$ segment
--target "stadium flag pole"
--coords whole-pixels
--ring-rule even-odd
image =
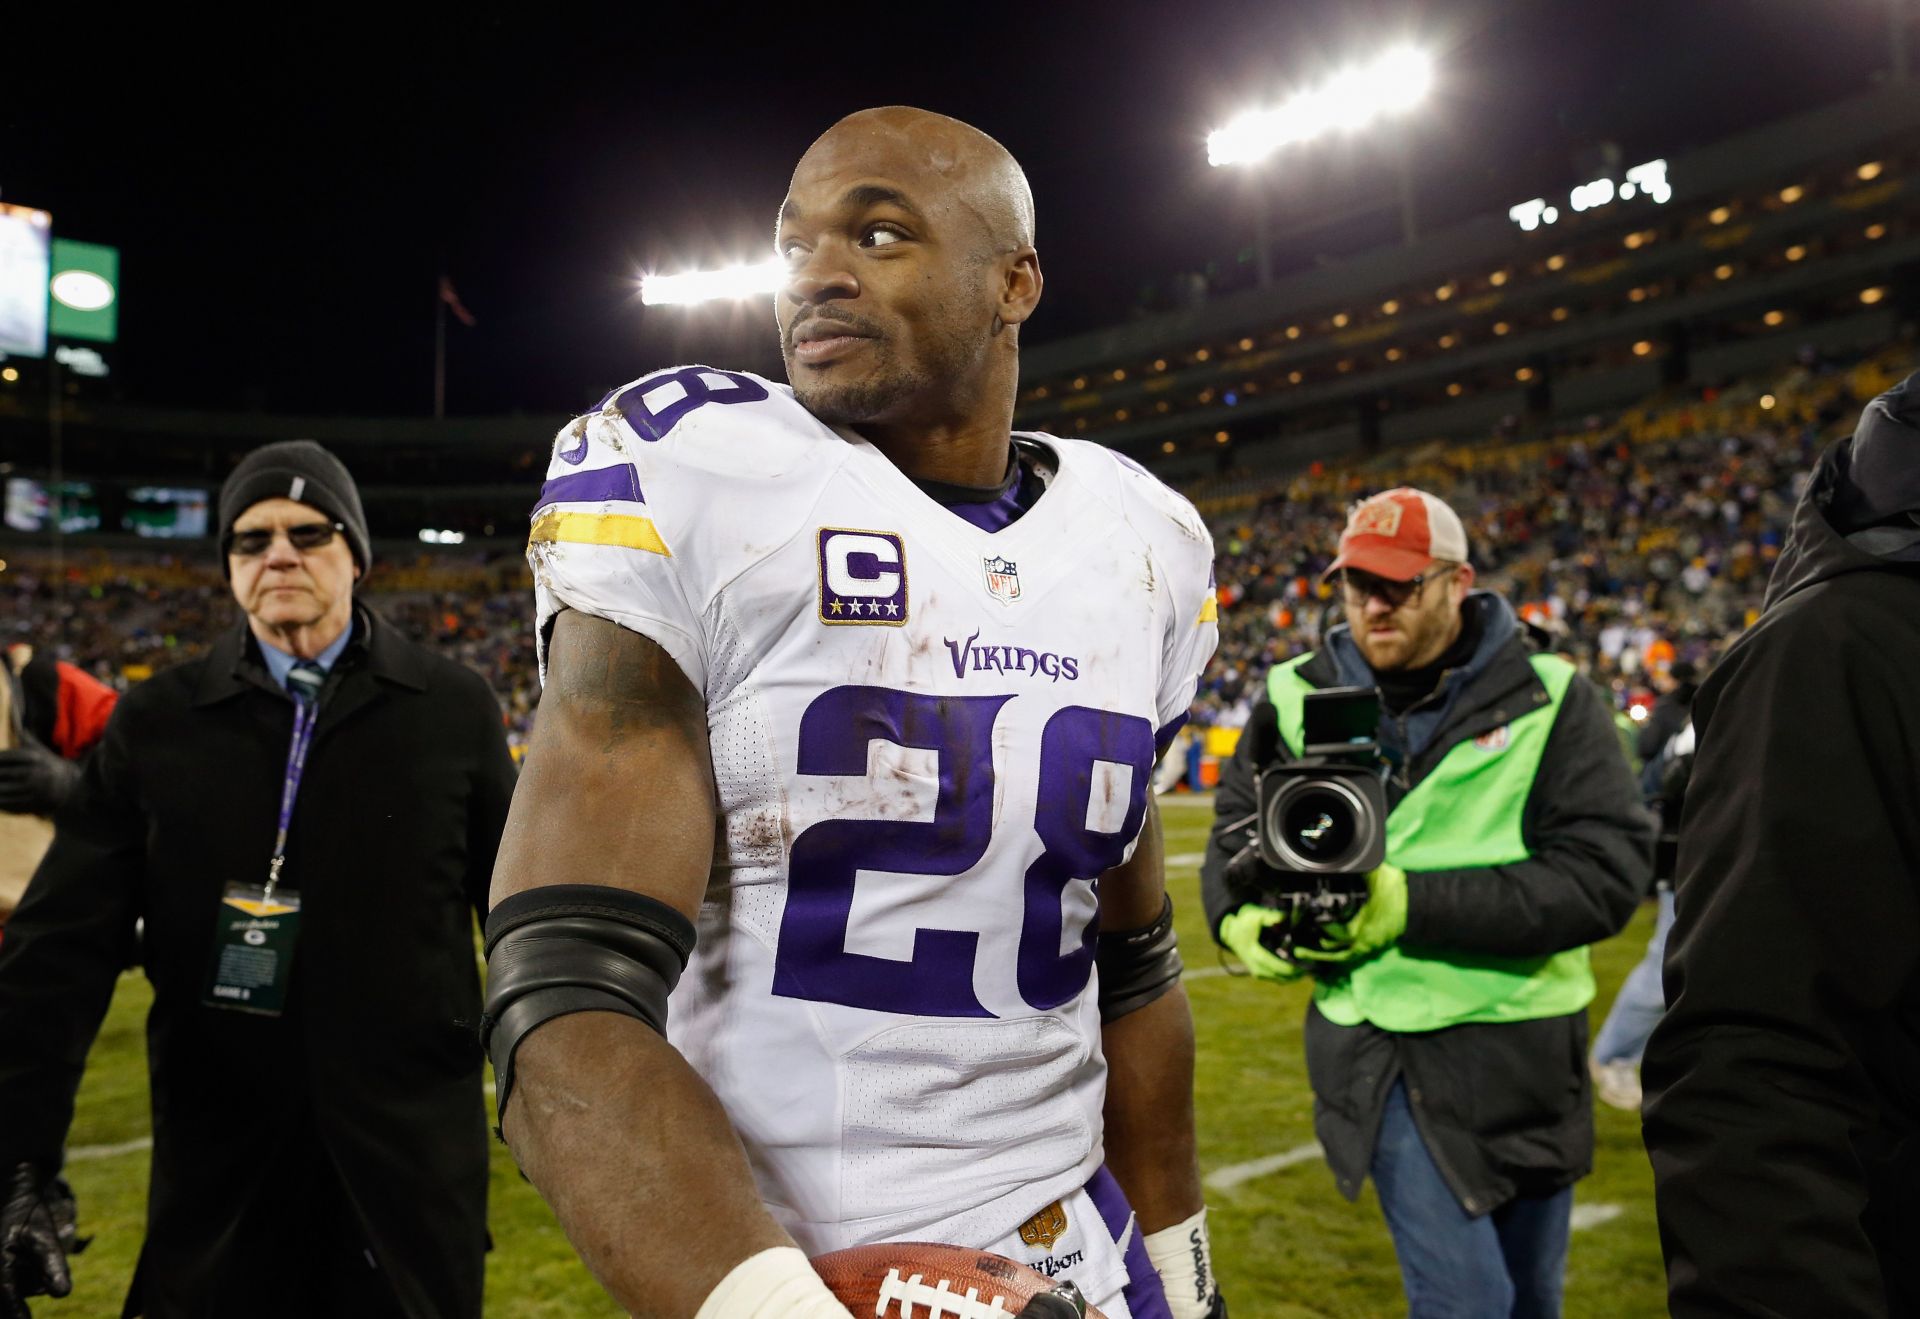
[[[1411,147],[1408,135],[1403,133],[1397,139],[1395,152],[1396,158],[1401,226],[1403,244],[1412,246],[1417,236],[1417,222]]]
[[[1908,0],[1888,0],[1890,48],[1890,63],[1893,80],[1897,83],[1904,83],[1910,76]]]
[[[436,421],[444,420],[445,396],[445,353],[447,300],[444,294],[446,279],[441,275],[435,294],[435,345],[433,391],[433,416]]]
[[[49,351],[46,359],[48,370],[49,392],[50,473],[52,519],[53,603],[58,606],[64,590],[64,533],[62,511],[63,460],[63,404],[61,384],[61,365],[57,352]],[[61,617],[61,611],[57,607],[53,612],[56,618]]]

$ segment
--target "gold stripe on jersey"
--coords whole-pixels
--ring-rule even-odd
[[[671,557],[670,552],[650,518],[625,514],[602,514],[548,510],[534,520],[529,538],[530,542],[560,542],[614,546],[640,550]]]
[[[1218,604],[1217,597],[1211,590],[1205,598],[1196,621],[1196,625],[1217,621],[1218,615]]]

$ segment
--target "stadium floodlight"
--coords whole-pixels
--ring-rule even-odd
[[[697,271],[674,275],[647,274],[641,278],[641,302],[646,305],[688,305],[717,300],[739,300],[776,292],[786,283],[789,273],[786,264],[777,257],[758,263],[737,265],[710,271]]]
[[[1207,136],[1208,158],[1212,166],[1257,164],[1284,146],[1310,141],[1333,132],[1360,130],[1385,115],[1405,112],[1421,102],[1432,87],[1434,72],[1431,57],[1420,49],[1406,46],[1392,48],[1367,63],[1339,72],[1322,85],[1298,92],[1277,107],[1244,112]]]

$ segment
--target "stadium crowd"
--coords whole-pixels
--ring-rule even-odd
[[[1819,449],[1847,432],[1862,403],[1899,379],[1908,355],[1903,347],[1854,363],[1823,362],[1809,351],[1787,371],[1657,400],[1544,437],[1498,433],[1477,444],[1442,442],[1337,464],[1318,464],[1281,485],[1248,481],[1229,494],[1212,487],[1192,492],[1214,529],[1222,610],[1220,648],[1195,700],[1195,725],[1240,727],[1261,673],[1315,644],[1334,595],[1320,580],[1350,504],[1374,491],[1411,484],[1445,499],[1465,520],[1482,585],[1502,592],[1566,654],[1613,692],[1619,709],[1652,701],[1654,673],[1684,659],[1702,672],[1755,617],[1797,497]],[[0,639],[29,641],[121,688],[203,651],[229,620],[230,598],[214,562],[180,555],[142,557],[79,548],[66,558],[60,591],[45,557],[21,556],[0,577]],[[390,550],[376,560],[363,596],[410,635],[484,674],[503,703],[510,745],[520,755],[540,692],[531,634],[531,586],[516,553],[396,555]]]
[[[1277,491],[1200,500],[1214,527],[1222,608],[1220,649],[1196,700],[1196,724],[1242,726],[1256,683],[1269,666],[1313,647],[1335,597],[1321,580],[1349,507],[1367,494],[1400,485],[1416,486],[1441,498],[1463,516],[1482,586],[1503,593],[1587,673],[1612,690],[1621,709],[1651,699],[1651,674],[1684,659],[1702,671],[1757,616],[1769,573],[1782,545],[1792,510],[1817,451],[1847,432],[1862,403],[1899,379],[1904,356],[1896,352],[1842,367],[1806,359],[1776,380],[1751,379],[1682,400],[1645,405],[1552,437],[1426,447],[1336,467],[1318,465]]]

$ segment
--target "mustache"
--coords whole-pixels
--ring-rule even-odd
[[[877,326],[863,318],[837,313],[817,312],[809,316],[790,323],[785,336],[785,346],[790,352],[794,346],[799,331],[817,326],[831,326],[849,334],[877,338],[881,337]]]

